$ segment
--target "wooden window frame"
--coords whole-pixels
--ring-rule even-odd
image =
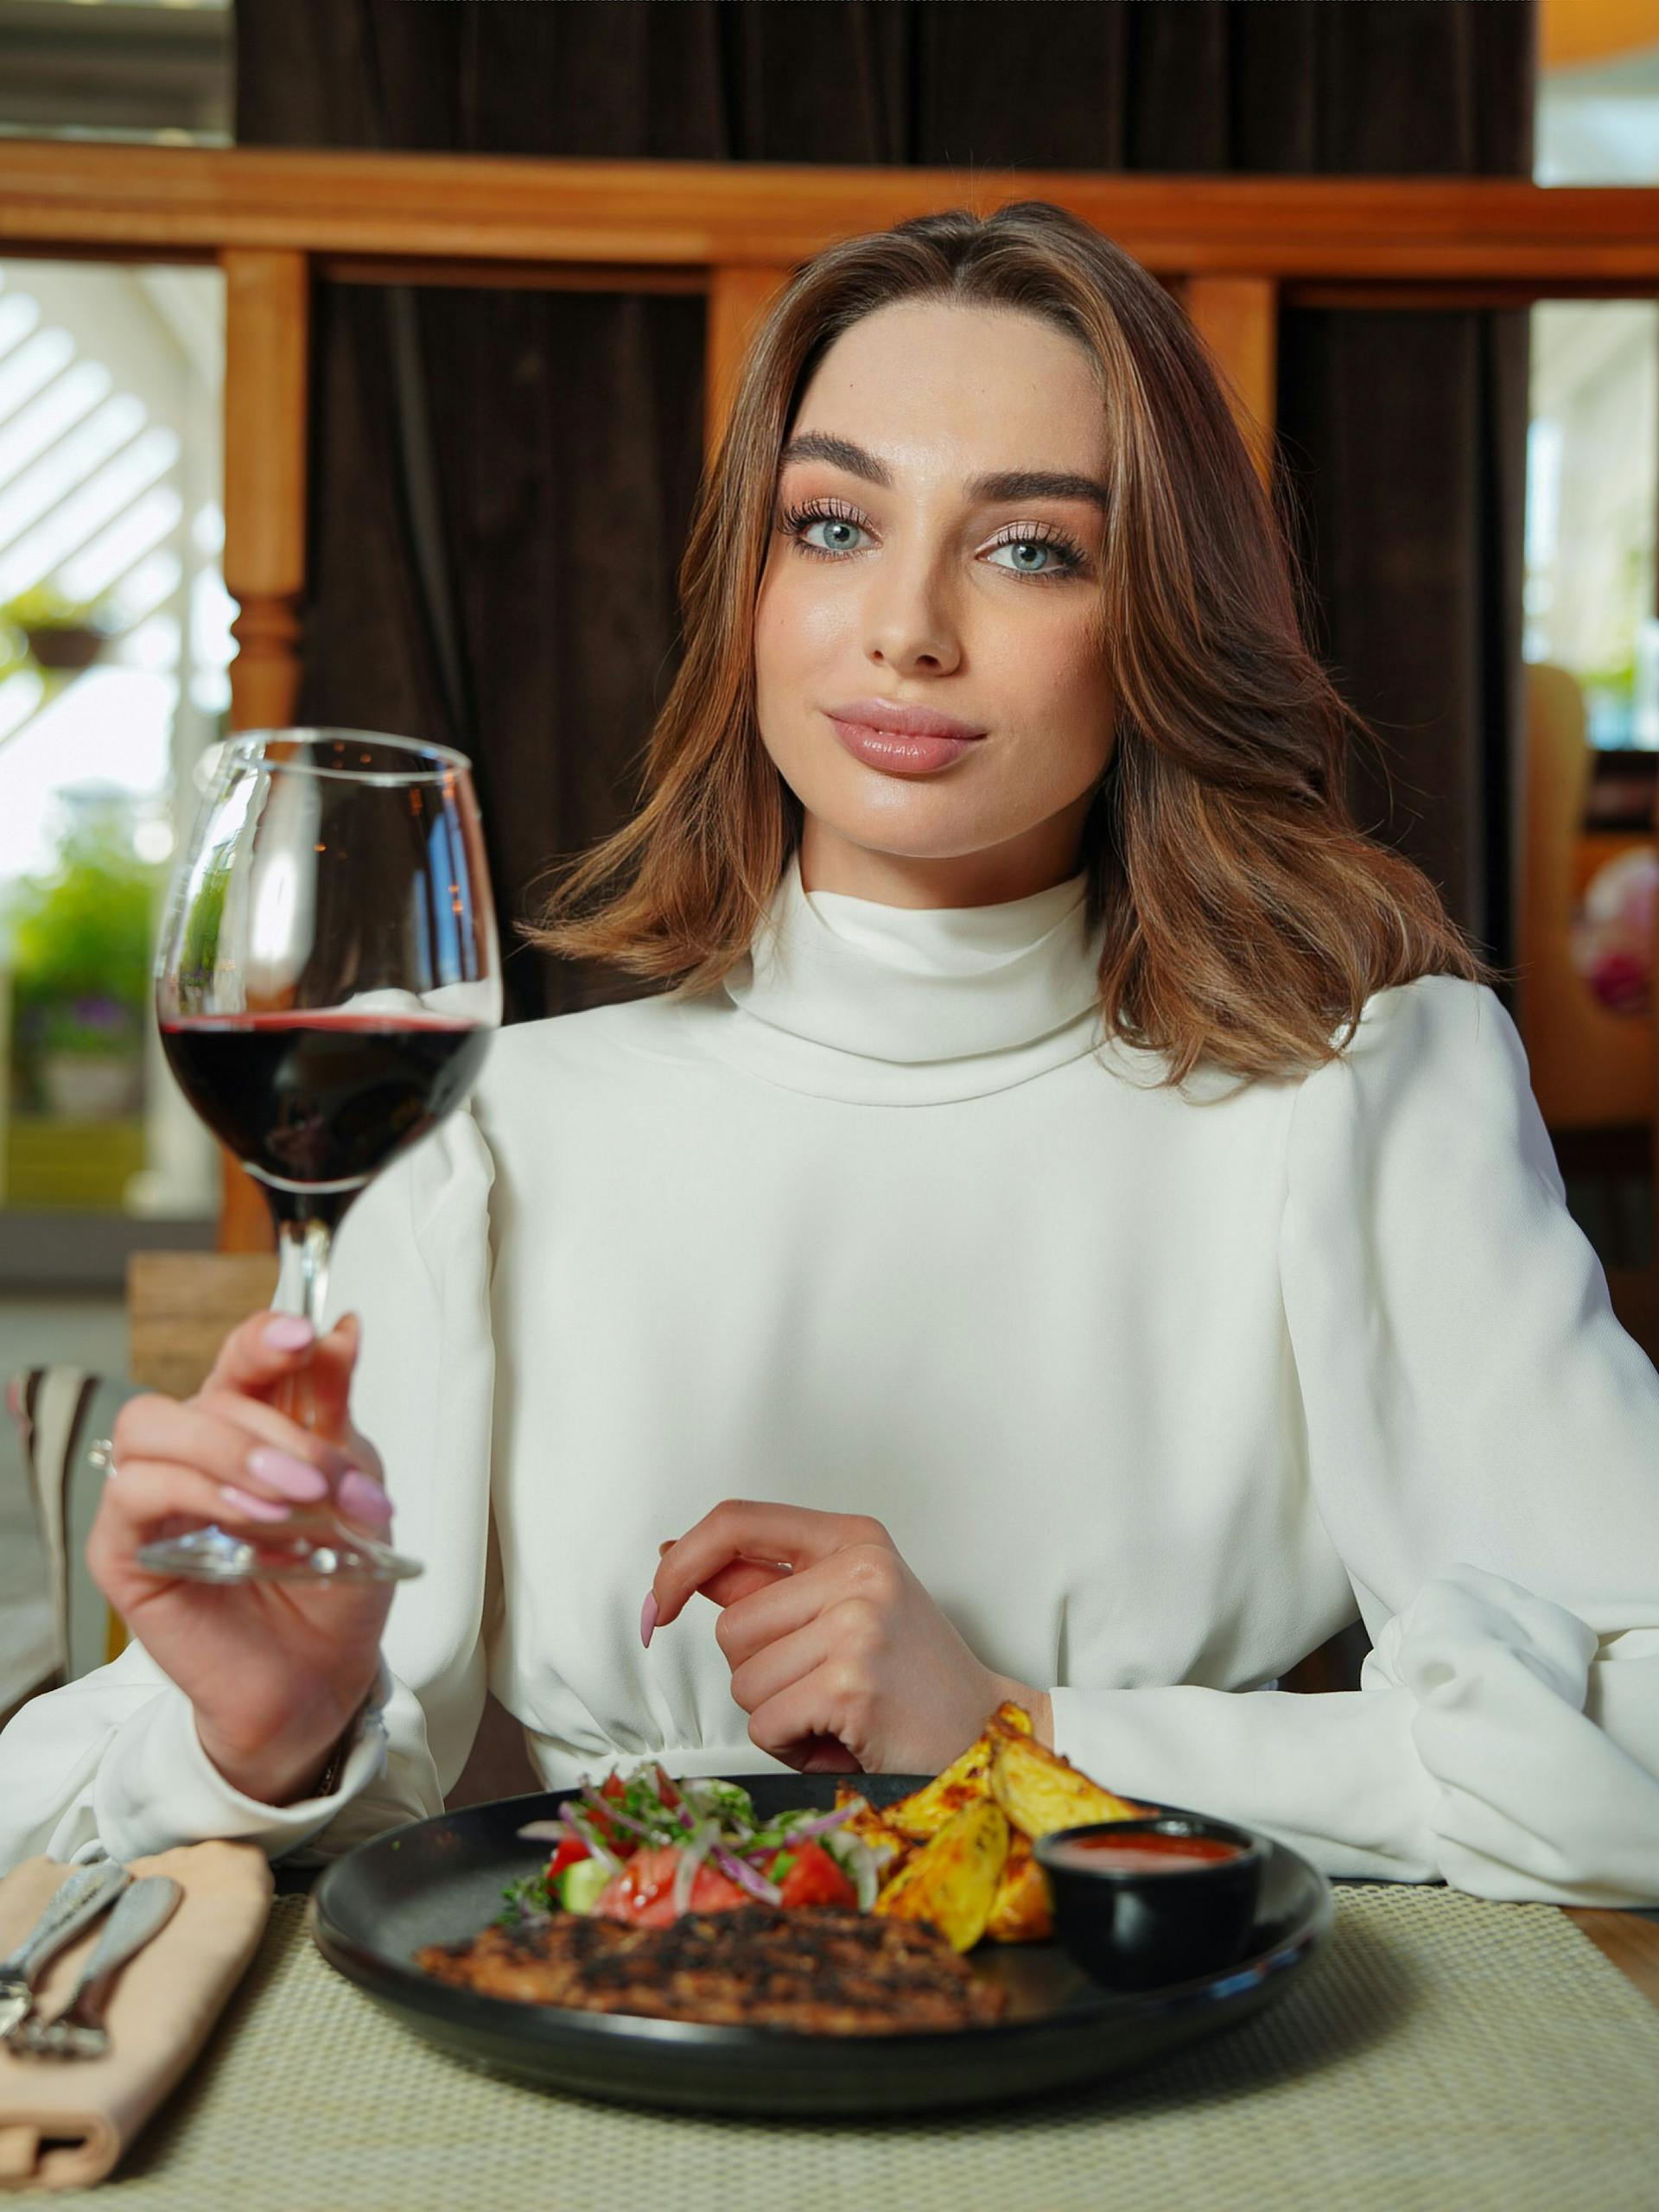
[[[1516,180],[1230,177],[842,168],[108,145],[0,139],[0,255],[219,265],[226,283],[225,576],[240,610],[232,680],[234,727],[287,723],[297,696],[307,518],[310,298],[316,281],[701,292],[709,302],[705,432],[717,436],[750,330],[792,267],[832,241],[951,205],[988,212],[1013,197],[1050,199],[1096,226],[1179,295],[1209,345],[1262,473],[1272,467],[1277,318],[1282,308],[1444,308],[1528,306],[1542,298],[1659,297],[1659,188],[1544,188]],[[227,1167],[219,1243],[227,1251],[265,1249],[271,1234],[263,1203],[245,1177]]]

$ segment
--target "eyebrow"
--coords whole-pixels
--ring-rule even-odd
[[[983,474],[969,480],[965,488],[970,499],[991,503],[1049,498],[1087,501],[1109,512],[1111,502],[1108,486],[1093,478],[1075,473],[1037,470],[1017,470]],[[825,462],[883,488],[892,488],[893,475],[883,462],[851,441],[827,433],[810,432],[791,438],[780,454],[779,467],[815,461]]]

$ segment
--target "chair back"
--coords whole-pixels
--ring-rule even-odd
[[[51,1673],[44,1681],[25,1685],[29,1695],[56,1681],[76,1680],[112,1657],[124,1640],[84,1564],[86,1545],[105,1474],[86,1457],[92,1443],[108,1435],[119,1407],[132,1392],[128,1383],[69,1364],[34,1367],[11,1377],[6,1402],[17,1427],[24,1475],[46,1567],[46,1592],[52,1614]]]
[[[276,1289],[277,1265],[274,1254],[150,1251],[130,1255],[127,1279],[127,1303],[130,1335],[130,1374],[137,1387],[180,1397],[193,1395],[207,1377],[223,1338],[248,1314],[270,1306]]]

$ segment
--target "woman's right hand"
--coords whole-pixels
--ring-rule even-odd
[[[153,1659],[190,1700],[203,1750],[232,1784],[258,1802],[279,1806],[308,1795],[377,1675],[380,1640],[394,1585],[271,1581],[219,1585],[153,1574],[138,1564],[137,1552],[147,1541],[211,1522],[254,1536],[333,1496],[334,1510],[371,1536],[385,1538],[391,1519],[378,1453],[351,1427],[347,1396],[359,1341],[355,1317],[346,1316],[321,1341],[297,1316],[251,1316],[226,1338],[203,1389],[188,1401],[143,1394],[122,1407],[113,1433],[114,1473],[105,1484],[86,1548],[92,1577]],[[303,1369],[315,1403],[317,1427],[308,1430],[276,1408],[279,1389]]]

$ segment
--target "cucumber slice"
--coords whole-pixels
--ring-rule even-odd
[[[609,1871],[597,1859],[590,1858],[572,1862],[557,1878],[557,1893],[560,1904],[565,1910],[579,1914],[589,1914],[611,1878]]]

